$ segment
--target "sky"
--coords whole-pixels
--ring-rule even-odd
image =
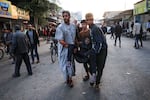
[[[80,11],[82,12],[82,16],[84,19],[84,15],[88,12],[92,12],[94,14],[94,18],[98,19],[102,18],[103,15],[105,11],[120,11],[133,8],[134,6],[133,4],[141,0],[59,0],[61,4],[59,5],[65,10],[69,10],[71,12],[76,12]]]

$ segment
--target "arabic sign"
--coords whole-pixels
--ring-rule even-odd
[[[11,2],[4,0],[0,0],[0,17],[12,18],[11,17]]]
[[[134,5],[134,15],[142,14],[148,11],[147,10],[146,0],[145,0],[143,1],[142,1]]]

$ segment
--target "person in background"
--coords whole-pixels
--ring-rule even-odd
[[[27,68],[28,74],[28,75],[32,75],[32,73],[33,75],[32,70],[28,54],[28,48],[29,50],[28,46],[28,42],[30,42],[26,40],[28,40],[26,36],[22,31],[21,33],[21,27],[18,25],[15,26],[15,31],[16,31],[13,36],[12,41],[12,47],[11,51],[13,55],[14,55],[16,59],[15,60],[15,71],[13,75],[13,77],[19,77],[20,75],[20,68],[22,63],[22,59],[23,59]]]
[[[148,20],[147,25],[147,31],[150,32],[150,20]]]
[[[143,47],[142,38],[143,29],[141,24],[137,19],[135,22],[133,31],[135,36],[135,42],[134,46],[136,49],[140,49],[138,48],[140,47],[138,42],[140,39],[141,45],[141,47]]]
[[[38,49],[37,45],[40,46],[39,37],[35,29],[34,30],[31,24],[29,24],[28,27],[29,29],[26,33],[27,36],[29,40],[31,48],[30,47],[31,51],[32,63],[33,65],[34,63],[34,51],[35,53],[35,54],[37,58],[36,64],[37,63],[41,62],[40,61],[39,58]]]
[[[101,27],[105,35],[107,32],[107,26],[106,28],[105,24],[103,24],[102,27]]]
[[[13,36],[12,29],[8,29],[7,38],[6,39],[6,43],[8,47],[8,52],[10,56],[10,59],[13,58],[13,60],[12,64],[16,63],[15,62],[15,58],[11,52],[12,46],[12,40]]]
[[[117,39],[119,39],[119,46],[121,49],[121,38],[122,28],[120,24],[118,23],[120,22],[117,22],[115,28],[115,41],[114,46],[116,46]]]
[[[54,40],[55,37],[56,29],[57,24],[53,22],[51,22],[50,25],[50,38],[51,36]]]
[[[9,47],[7,43],[7,37],[9,33],[8,34],[8,29],[4,29],[3,38],[3,42],[6,48],[6,52],[8,55],[9,51]]]
[[[93,86],[95,83],[95,86],[98,90],[100,82],[102,75],[105,64],[106,59],[107,55],[107,46],[106,37],[105,37],[103,32],[101,28],[97,27],[94,23],[94,18],[92,13],[87,13],[85,16],[87,23],[88,24],[91,31],[91,35],[92,47],[89,51],[90,52],[86,52],[85,55],[89,55],[90,53],[95,54],[96,54],[96,60],[95,62],[93,61],[95,64],[96,62],[96,69],[94,69],[95,67],[93,67],[92,72],[95,70],[96,70],[96,82],[94,82],[95,74],[92,75],[91,80],[93,81],[90,81],[90,85]]]
[[[110,39],[114,39],[114,35],[115,29],[113,25],[112,24],[110,30],[111,34],[111,35]]]

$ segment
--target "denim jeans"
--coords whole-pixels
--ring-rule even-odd
[[[32,62],[34,62],[34,51],[35,53],[36,58],[37,56],[37,60],[39,60],[39,56],[37,48],[37,45],[33,44],[31,44],[31,54]]]

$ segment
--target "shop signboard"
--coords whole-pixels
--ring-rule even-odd
[[[147,12],[148,11],[147,6],[146,0],[145,0],[143,1],[142,1],[138,3],[137,2],[134,6],[134,15],[142,14]]]
[[[18,19],[17,7],[13,5],[11,5],[12,13],[12,19]]]
[[[23,9],[19,8],[17,8],[18,18],[19,19],[26,20],[30,20],[29,12]]]
[[[147,7],[149,11],[150,9],[150,0],[147,0]]]
[[[0,17],[9,18],[11,18],[12,13],[11,12],[11,2],[10,2],[6,0],[0,0]]]

